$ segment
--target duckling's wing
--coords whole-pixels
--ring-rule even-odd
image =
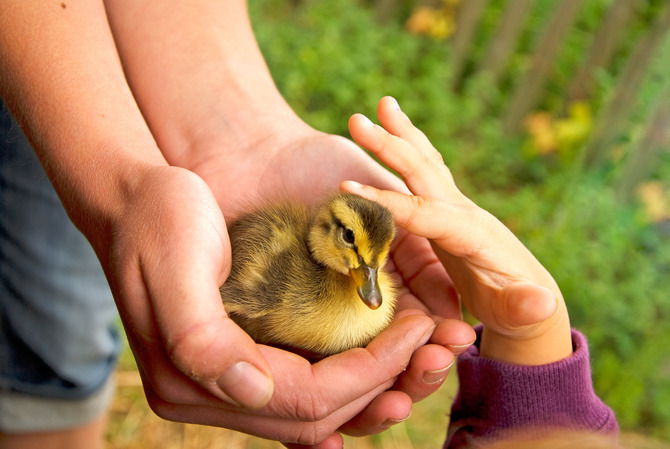
[[[286,298],[285,292],[291,288],[291,277],[303,269],[295,264],[310,258],[306,246],[306,236],[309,219],[306,210],[290,205],[281,205],[244,216],[231,226],[229,230],[232,248],[232,267],[229,277],[221,288],[221,294],[227,311],[235,321],[256,339],[264,332],[260,323],[268,321],[260,318],[273,314],[281,307]]]

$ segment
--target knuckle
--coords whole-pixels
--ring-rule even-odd
[[[329,436],[336,430],[332,429],[327,426],[316,423],[311,423],[302,427],[300,431],[297,439],[297,443],[310,446],[318,444],[325,440]]]
[[[389,151],[389,147],[392,147],[392,141],[394,136],[393,136],[387,131],[382,128],[383,132],[382,134],[380,131],[381,137],[379,140],[378,151],[381,154],[385,153]]]
[[[147,402],[150,408],[154,414],[163,419],[169,421],[178,422],[179,418],[175,412],[174,408],[171,403],[159,397],[159,396],[147,394]]]
[[[278,392],[273,399],[273,409],[276,414],[301,423],[315,423],[323,420],[329,417],[333,411],[328,404],[331,402],[310,391],[305,391],[297,388],[292,391],[282,391]]]
[[[213,343],[216,336],[214,323],[210,322],[198,324],[181,335],[165,343],[168,356],[173,364],[181,371],[193,379],[197,380],[208,375],[208,358],[204,355]]]
[[[324,403],[325,401],[312,393],[299,397],[295,409],[299,420],[306,422],[315,422],[320,421],[328,417],[332,413],[328,406]]]
[[[315,425],[307,425],[302,428],[298,437],[297,440],[298,443],[304,445],[313,445],[318,444],[318,433]]]
[[[402,221],[398,224],[405,227],[412,227],[416,220],[418,215],[423,208],[426,202],[425,198],[417,195],[413,195],[406,198],[410,201],[409,206],[406,210],[406,215],[402,217]]]
[[[175,388],[175,379],[169,370],[153,369],[145,373],[142,377],[143,388],[149,405],[156,404],[156,406],[164,406],[168,404],[183,403],[187,403],[189,398],[185,396],[180,388]]]

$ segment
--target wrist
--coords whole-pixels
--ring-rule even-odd
[[[90,150],[80,155],[87,155],[75,162],[52,157],[53,154],[62,153],[63,149],[47,151],[45,168],[70,218],[75,225],[87,238],[98,253],[98,257],[102,256],[98,250],[107,246],[112,236],[114,224],[128,207],[129,200],[141,190],[142,181],[153,168],[167,165],[155,144],[151,140],[143,144],[108,140],[104,142],[89,142],[86,148]]]
[[[299,129],[309,128],[295,114],[278,91],[255,38],[244,0],[220,2],[197,0],[188,3],[138,2],[130,0],[106,2],[108,17],[130,86],[161,151],[169,164],[192,170],[221,151],[254,149],[255,143]]]
[[[182,167],[202,175],[201,169],[213,160],[230,160],[230,163],[240,163],[240,155],[247,157],[254,152],[262,151],[267,158],[289,142],[306,137],[317,132],[298,117],[281,96],[271,104],[267,102],[262,105],[256,104],[251,97],[237,102],[227,101],[210,111],[203,108],[186,120],[178,120],[180,125],[155,133],[160,149],[167,161],[172,165]]]

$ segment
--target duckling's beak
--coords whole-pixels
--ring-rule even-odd
[[[362,300],[370,309],[374,310],[380,307],[382,303],[382,297],[377,277],[378,270],[372,268],[362,263],[358,268],[352,269],[350,270],[350,274],[357,288],[358,294]]]

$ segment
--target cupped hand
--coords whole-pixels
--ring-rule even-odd
[[[343,180],[352,178],[378,186],[407,191],[402,182],[378,164],[350,140],[337,136],[317,132],[309,128],[296,127],[300,132],[277,132],[268,140],[262,139],[246,151],[234,150],[220,151],[191,169],[202,177],[211,187],[227,220],[233,220],[241,214],[269,202],[286,198],[309,203],[319,202],[326,195],[335,191]],[[362,435],[379,432],[382,428],[407,417],[411,410],[411,402],[420,400],[437,390],[446,377],[455,355],[461,352],[475,340],[474,331],[460,320],[460,310],[457,296],[450,280],[426,239],[401,231],[393,246],[391,266],[401,286],[398,309],[401,317],[404,310],[414,310],[432,317],[438,324],[430,344],[419,348],[411,357],[399,362],[410,365],[399,377],[391,391],[382,393],[359,414],[351,417],[341,428],[344,433]],[[345,363],[346,353],[340,357],[327,359],[328,363]],[[279,357],[274,363],[281,364]],[[341,388],[348,388],[344,383]]]
[[[416,348],[424,345],[432,335],[435,323],[423,314],[409,313],[396,319],[384,334],[375,339],[367,348],[348,351],[311,365],[305,359],[279,349],[258,345],[226,316],[218,291],[229,270],[230,252],[223,216],[208,186],[192,172],[178,168],[161,166],[142,170],[125,206],[111,225],[109,252],[99,250],[138,364],[149,403],[159,416],[174,420],[220,426],[283,441],[311,444],[337,440],[336,429],[373,403],[367,416],[377,428],[388,418],[400,420],[408,413],[403,407],[381,412],[374,399],[394,384]]]
[[[413,233],[431,240],[436,253],[446,268],[469,311],[485,325],[480,351],[484,355],[513,363],[532,364],[543,364],[568,356],[572,351],[568,314],[560,291],[553,278],[519,240],[499,221],[492,215],[480,208],[460,192],[441,156],[422,132],[417,129],[400,109],[394,99],[387,97],[380,101],[378,111],[381,127],[360,114],[354,115],[349,122],[353,139],[402,176],[412,194],[395,190],[383,190],[350,182],[344,183],[342,188],[383,204],[391,210],[398,224]]]
[[[141,170],[125,205],[112,225],[109,246],[99,250],[141,373],[148,401],[159,416],[178,421],[216,425],[290,443],[317,444],[321,447],[342,444],[338,430],[357,435],[375,433],[408,417],[412,403],[435,391],[444,379],[455,355],[475,339],[470,328],[457,320],[440,318],[438,325],[426,315],[456,313],[448,277],[442,268],[429,285],[444,285],[443,292],[435,293],[426,301],[448,306],[433,310],[420,301],[421,282],[409,281],[400,300],[402,307],[392,325],[365,348],[347,351],[312,365],[300,357],[278,349],[256,344],[226,316],[218,291],[230,269],[230,248],[221,206],[233,216],[235,209],[224,199],[240,197],[243,191],[261,193],[272,187],[261,181],[258,187],[235,184],[216,198],[208,184],[189,170],[163,166]],[[373,182],[375,171],[382,181],[386,175],[358,148],[344,139],[334,138],[349,154],[324,160],[326,152],[311,157],[324,163],[323,176],[304,168],[323,184],[312,188],[294,172],[300,191],[331,191],[348,174],[360,172],[361,181]],[[441,267],[426,241],[408,234],[395,247],[394,264],[419,279]],[[282,160],[286,169],[308,160],[312,141],[294,152],[295,164],[281,151],[271,161]],[[345,165],[351,165],[335,176],[337,163]],[[273,177],[285,187],[286,179],[278,175]],[[416,247],[419,254],[412,253],[410,246]],[[361,170],[359,164],[367,165],[367,170]]]

